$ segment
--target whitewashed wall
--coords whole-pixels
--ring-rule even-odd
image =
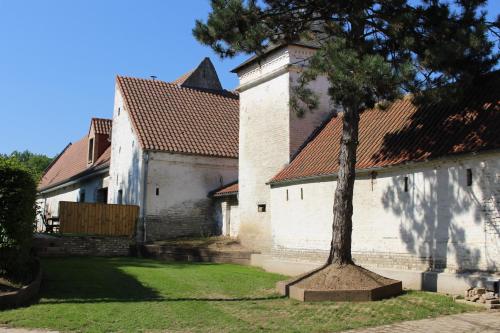
[[[230,195],[232,196],[227,196],[216,198],[213,201],[214,213],[213,211],[214,220],[216,224],[217,228],[222,236],[229,236],[234,238],[238,237],[240,226],[240,220],[239,207],[238,200],[236,195]]]
[[[324,96],[328,87],[326,80],[320,79],[313,84],[313,88],[321,97],[321,106],[313,113],[307,114],[305,118],[298,120],[290,107],[291,88],[296,81],[300,67],[290,65],[311,55],[313,51],[309,49],[297,47],[288,47],[272,53],[261,61],[242,70],[238,73],[240,81],[240,125],[239,148],[239,203],[240,226],[238,234],[244,245],[258,249],[265,249],[271,247],[270,213],[272,209],[269,188],[266,184],[272,177],[290,161],[290,157],[309,135],[322,121],[330,108],[328,101]],[[266,212],[259,212],[257,207],[261,204],[266,204]]]
[[[107,176],[107,172],[81,182],[43,193],[38,196],[37,203],[46,215],[55,216],[59,216],[59,202],[62,201],[76,202],[80,201],[80,194],[82,190],[85,191],[85,202],[96,202],[97,190],[98,190],[105,186],[105,180]],[[42,230],[40,220],[37,229]]]
[[[238,160],[233,158],[221,158],[190,155],[175,154],[160,152],[150,152],[147,175],[147,189],[145,210],[147,219],[146,226],[146,232],[148,240],[163,239],[179,236],[207,234],[212,234],[216,232],[213,216],[213,204],[212,199],[208,197],[209,192],[225,184],[235,181],[238,175]]]
[[[133,204],[142,206],[142,197],[143,153],[132,125],[128,112],[124,106],[124,102],[119,89],[115,86],[115,96],[112,131],[111,138],[111,152],[110,173],[108,193],[108,202],[114,204],[118,203],[118,191],[123,190],[123,204]],[[141,210],[141,216],[143,215]]]
[[[415,164],[402,168],[393,168],[379,173],[373,182],[369,174],[359,174],[355,183],[354,194],[353,239],[353,253],[358,262],[380,267],[403,269],[418,269],[433,268],[454,271],[467,269],[480,270],[498,270],[500,266],[500,216],[498,203],[500,199],[500,154],[489,154],[457,159],[445,159],[436,162]],[[273,251],[276,256],[291,257],[298,259],[323,261],[326,257],[331,237],[331,226],[335,181],[321,181],[272,188],[272,221]],[[471,168],[473,173],[473,186],[466,186],[466,168]],[[404,176],[409,176],[409,192],[404,192]],[[303,188],[303,200],[299,197]],[[286,202],[286,190],[290,198]]]

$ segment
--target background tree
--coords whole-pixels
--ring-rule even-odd
[[[10,159],[18,162],[29,170],[33,177],[37,183],[40,179],[44,171],[54,159],[42,154],[36,154],[26,150],[22,152],[15,151],[8,155],[4,155],[0,154],[0,159]]]
[[[317,44],[318,49],[315,55],[308,60],[308,66],[301,76],[295,95],[304,103],[292,103],[300,113],[317,105],[314,93],[308,89],[308,83],[320,75],[326,75],[330,84],[329,95],[334,104],[343,108],[343,124],[337,184],[334,201],[333,235],[328,263],[342,265],[351,264],[352,205],[358,135],[358,126],[360,114],[364,109],[396,99],[406,92],[413,92],[417,98],[440,99],[459,96],[482,75],[490,71],[498,61],[497,41],[500,21],[487,22],[486,13],[480,10],[487,0],[458,0],[453,2],[438,0],[407,1],[400,0],[211,0],[212,10],[206,21],[197,21],[193,33],[200,42],[208,45],[222,57],[231,57],[239,53],[262,53],[269,44],[280,44],[300,40],[309,40]]]

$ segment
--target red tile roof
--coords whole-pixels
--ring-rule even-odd
[[[485,80],[483,86],[462,105],[454,108],[444,107],[437,104],[425,107],[416,107],[409,99],[396,101],[386,110],[373,109],[363,112],[360,118],[356,169],[365,169],[391,166],[411,161],[423,161],[448,155],[500,148],[500,93],[500,73],[495,73]],[[271,183],[318,176],[332,175],[338,171],[338,161],[342,123],[342,114],[333,118],[305,144],[289,165],[280,172],[272,179]]]
[[[91,122],[91,126],[95,127],[94,128],[95,134],[104,134],[109,135],[111,134],[112,120],[113,119],[93,118],[92,118]]]
[[[108,167],[110,162],[111,146],[108,147],[96,160],[90,167],[87,162],[88,142],[88,137],[87,135],[78,141],[72,144],[70,143],[46,170],[39,184],[38,189],[41,191],[90,174],[95,171]]]
[[[226,196],[235,195],[237,194],[239,189],[238,182],[236,182],[224,186],[212,192],[211,195],[214,197],[219,197]]]
[[[138,134],[140,144],[143,149],[212,156],[236,158],[238,154],[239,106],[238,97],[227,91],[217,93],[183,87],[158,80],[150,80],[117,76],[118,86],[124,98],[126,108],[130,115],[133,127]]]

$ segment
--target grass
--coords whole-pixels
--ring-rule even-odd
[[[449,297],[433,293],[419,292],[409,292],[399,297],[383,301],[360,303],[302,303],[284,298],[274,294],[274,284],[286,277],[264,272],[258,268],[224,264],[167,263],[150,260],[127,258],[68,258],[64,259],[48,259],[43,261],[45,276],[39,302],[29,307],[0,312],[0,325],[31,328],[41,328],[64,331],[95,332],[140,332],[144,331],[195,332],[246,332],[253,331],[276,332],[330,332],[366,326],[374,326],[405,320],[419,319],[474,310],[470,307],[456,303]]]

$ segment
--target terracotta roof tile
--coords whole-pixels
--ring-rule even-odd
[[[424,107],[417,107],[408,99],[396,101],[386,110],[371,109],[362,113],[360,119],[356,169],[365,169],[390,166],[412,161],[422,161],[448,155],[500,148],[500,102],[499,93],[500,73],[492,73],[483,83],[483,86],[470,96],[468,101],[457,107],[443,107],[437,104]],[[338,161],[342,123],[342,114],[331,120],[306,143],[289,165],[276,175],[270,182],[277,182],[319,176],[332,175],[338,171]]]
[[[132,124],[138,135],[140,143],[143,149],[222,157],[236,158],[238,154],[239,106],[238,97],[227,91],[217,93],[178,86],[178,85],[157,80],[151,80],[123,77],[118,76],[117,80],[118,86],[124,98],[126,108],[130,115]]]
[[[104,134],[109,135],[111,134],[112,120],[113,119],[93,118],[92,118],[91,122],[91,126],[93,126],[96,134]]]
[[[108,147],[96,160],[90,167],[87,162],[88,142],[88,134],[81,139],[73,144],[69,144],[46,170],[38,186],[39,190],[43,190],[71,180],[87,174],[99,169],[109,166],[111,151],[111,146]],[[92,123],[97,126],[95,127],[99,134],[109,134],[111,130],[111,124],[110,120],[93,118]]]
[[[224,186],[211,192],[212,197],[219,197],[226,196],[235,195],[237,194],[239,189],[238,182],[234,182],[232,183]]]

